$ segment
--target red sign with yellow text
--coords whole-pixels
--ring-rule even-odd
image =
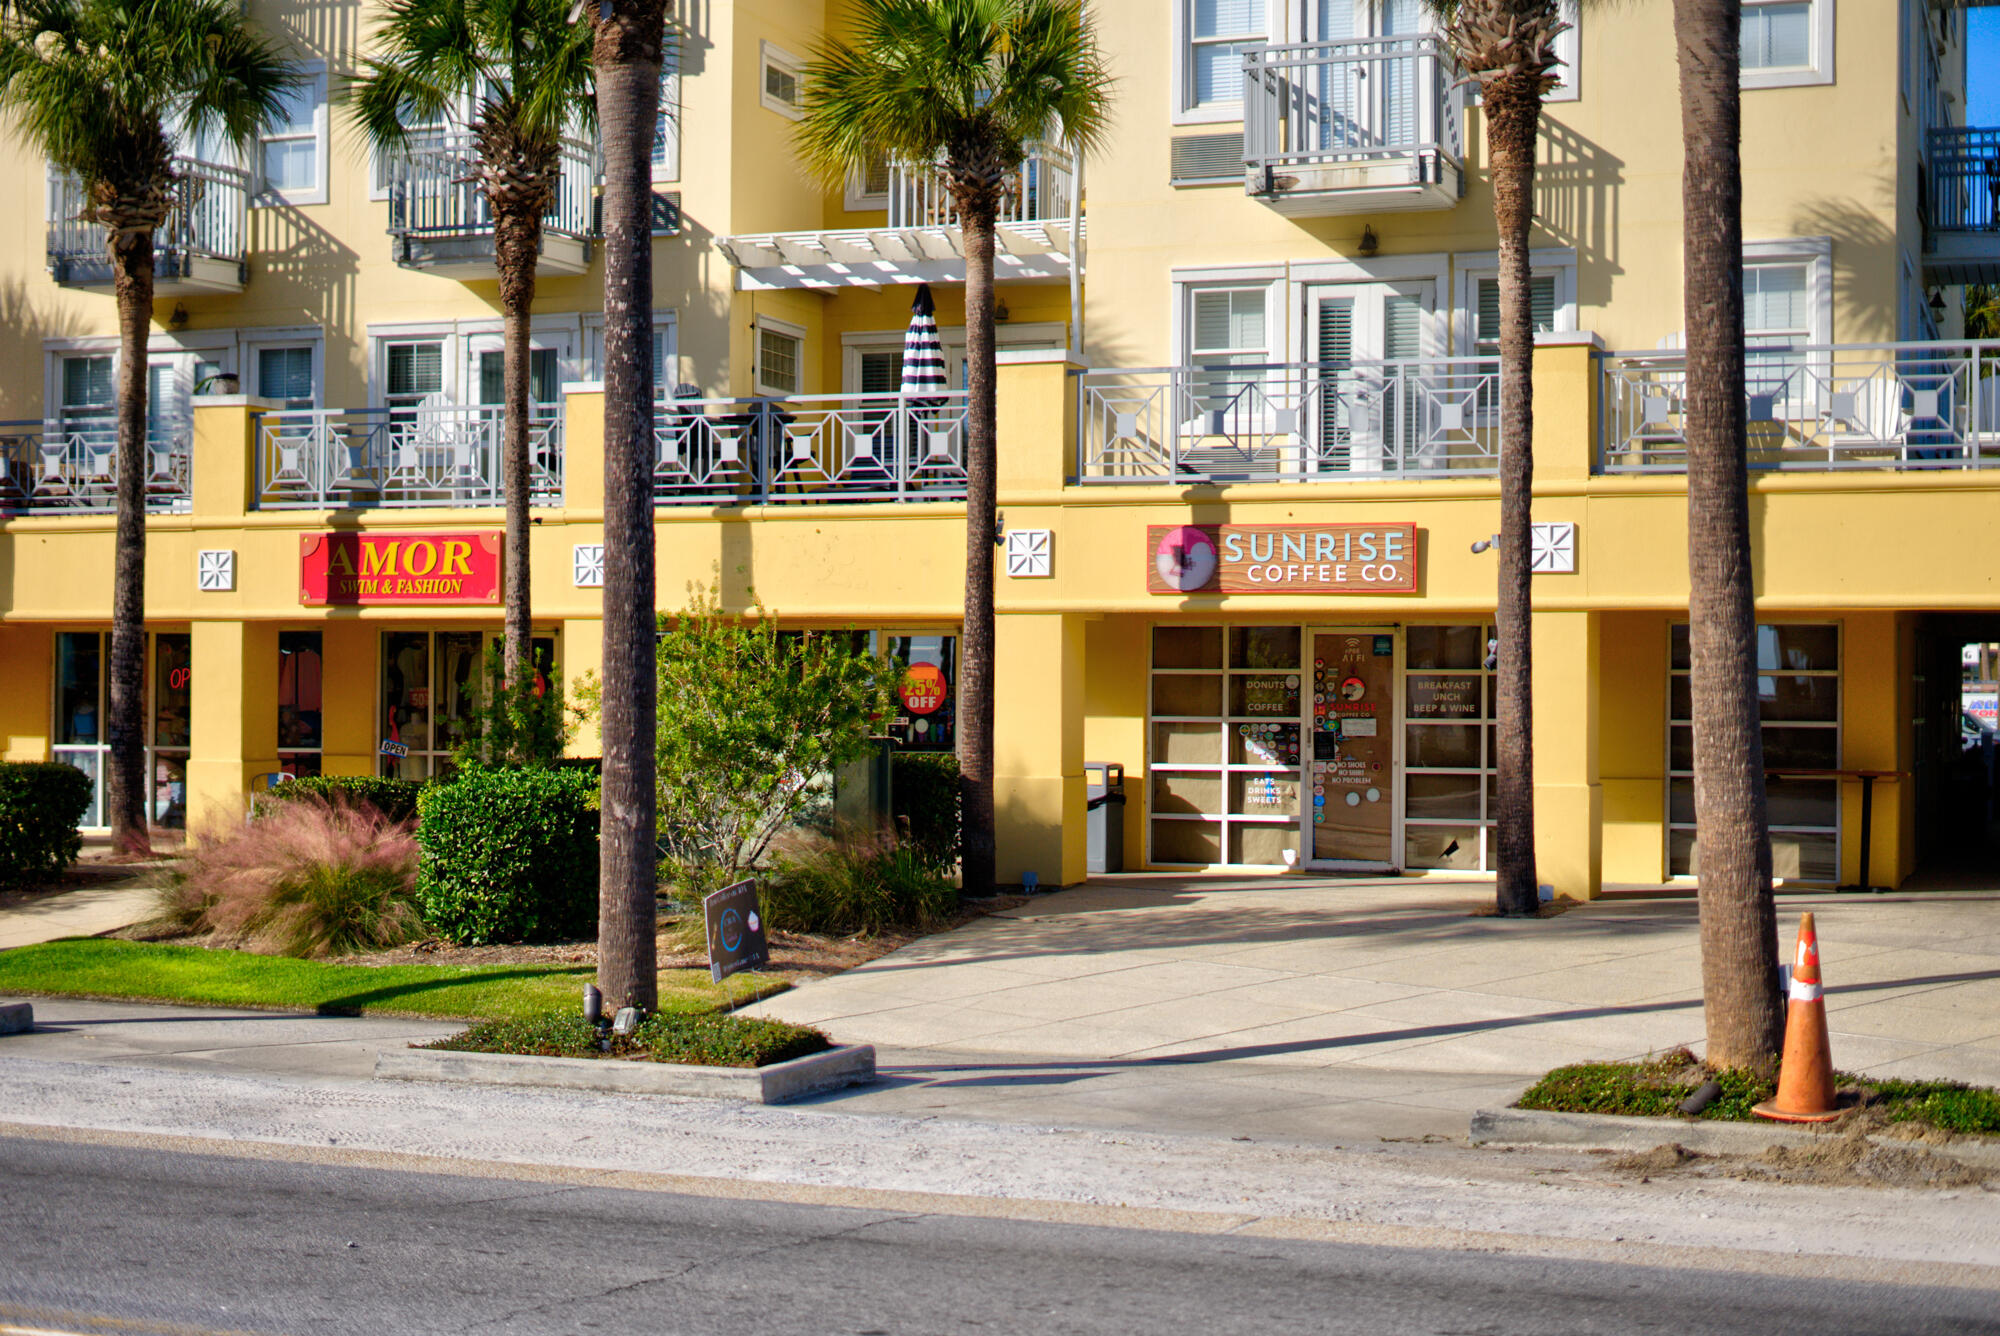
[[[501,535],[497,533],[383,534],[346,532],[308,535],[301,539],[301,603],[308,606],[496,604],[501,601]]]

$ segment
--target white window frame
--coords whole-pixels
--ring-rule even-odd
[[[1764,70],[1742,69],[1740,76],[1740,87],[1745,90],[1826,85],[1835,83],[1835,58],[1836,0],[1809,0],[1811,32],[1807,41],[1812,63],[1805,67]],[[1746,11],[1763,3],[1791,3],[1797,0],[1745,0],[1744,7]]]
[[[1191,9],[1196,0],[1171,0],[1172,79],[1169,89],[1171,124],[1188,125],[1239,122],[1244,118],[1241,100],[1198,105],[1194,100],[1193,21]],[[1280,41],[1278,27],[1295,0],[1265,0],[1265,41]]]
[[[1581,99],[1581,76],[1580,72],[1582,19],[1578,0],[1560,0],[1559,9],[1561,18],[1571,26],[1559,35],[1554,44],[1557,56],[1564,61],[1557,75],[1564,81],[1544,95],[1543,102],[1573,102]]]
[[[581,380],[587,383],[601,384],[603,379],[603,340],[604,320],[601,311],[584,314],[582,321],[583,338],[578,368]],[[678,343],[678,318],[676,309],[660,309],[653,312],[654,334],[665,333],[664,361],[669,375],[656,384],[656,396],[667,396],[681,380],[680,353]]]
[[[300,62],[296,70],[314,90],[315,100],[312,135],[315,148],[315,184],[308,189],[284,191],[273,189],[263,180],[263,146],[272,137],[260,132],[251,148],[255,158],[253,169],[258,189],[250,202],[253,207],[320,205],[328,203],[329,159],[329,118],[328,79],[325,61]],[[283,138],[303,137],[287,135]]]
[[[665,126],[663,161],[652,163],[652,180],[656,183],[678,182],[681,177],[682,117],[685,109],[682,99],[683,80],[680,64],[681,52],[678,37],[669,31],[663,52],[660,88],[660,114]],[[760,88],[762,74],[760,65]]]
[[[888,166],[889,179],[882,191],[872,192],[867,190],[865,175],[859,172],[850,174],[844,186],[843,197],[843,207],[850,212],[874,211],[887,209],[894,180],[894,169],[892,164]]]
[[[1746,268],[1758,264],[1803,263],[1807,266],[1808,286],[1809,343],[1818,347],[1833,343],[1833,280],[1831,258],[1832,240],[1829,236],[1746,242],[1743,247],[1743,260]]]
[[[761,43],[757,82],[760,105],[794,121],[803,117],[803,103],[788,103],[772,96],[768,92],[766,70],[775,67],[788,74],[796,81],[803,95],[803,71],[804,61],[765,39]]]
[[[750,351],[755,392],[761,396],[788,397],[806,393],[807,367],[806,345],[809,333],[805,327],[791,322],[759,314],[753,324],[753,345]],[[762,377],[762,341],[766,332],[795,339],[798,343],[798,385],[790,388],[776,388],[767,384]]]
[[[862,354],[872,352],[899,351],[904,347],[906,330],[845,331],[841,336],[842,352],[841,393],[860,394]],[[1065,322],[1026,322],[995,326],[996,353],[1042,348],[1056,350],[1065,347],[1067,328]],[[955,391],[964,389],[962,369],[965,358],[966,334],[963,326],[945,326],[939,328],[939,339],[945,355],[949,389]]]
[[[1263,290],[1265,302],[1265,362],[1287,361],[1286,298],[1286,276],[1282,268],[1259,267],[1234,270],[1179,271],[1173,275],[1173,302],[1170,322],[1172,362],[1182,366],[1193,365],[1192,343],[1196,294],[1219,290]]]
[[[324,333],[317,326],[285,329],[260,329],[244,332],[240,337],[238,366],[240,393],[256,397],[259,391],[260,353],[268,349],[310,347],[312,357],[312,408],[324,407],[325,378]]]
[[[460,366],[464,359],[456,326],[448,322],[413,325],[372,326],[366,332],[368,352],[368,406],[382,407],[388,402],[388,351],[391,345],[426,342],[440,342],[441,373],[439,394],[446,404],[461,404]]]
[[[1450,344],[1455,357],[1477,356],[1477,283],[1498,280],[1498,252],[1460,253],[1454,257],[1452,290]],[[1528,252],[1532,276],[1553,275],[1555,279],[1554,332],[1574,332],[1576,328],[1577,259],[1574,248],[1538,248]]]

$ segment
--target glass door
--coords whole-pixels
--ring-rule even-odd
[[[1338,157],[1370,157],[1370,150],[1402,147],[1412,142],[1415,126],[1411,73],[1406,63],[1384,60],[1330,60],[1319,63],[1308,77],[1312,82],[1304,113],[1312,118],[1303,141]],[[1419,0],[1304,0],[1303,40],[1313,43],[1343,43],[1420,33],[1429,26]]]
[[[1414,282],[1337,284],[1312,288],[1308,294],[1305,361],[1315,364],[1317,405],[1310,417],[1314,438],[1314,467],[1319,472],[1382,474],[1412,462],[1419,442],[1420,406],[1406,374],[1406,364],[1433,354],[1434,283]]]
[[[1312,866],[1343,869],[1388,870],[1400,867],[1399,748],[1396,684],[1400,657],[1400,635],[1391,628],[1344,628],[1311,632],[1311,696],[1301,709],[1310,734],[1309,760],[1310,798],[1303,811],[1303,839]]]

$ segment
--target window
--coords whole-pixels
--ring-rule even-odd
[[[106,632],[57,632],[52,759],[78,768],[92,779],[91,797],[79,825],[86,828],[104,827],[109,746],[107,733],[109,637]],[[144,710],[148,772],[151,778],[149,821],[160,828],[183,829],[186,822],[186,772],[191,723],[191,637],[186,633],[158,633],[147,636],[146,700]]]
[[[312,409],[317,399],[313,346],[259,348],[256,352],[256,393],[260,398],[280,403],[285,409]]]
[[[531,405],[555,405],[560,399],[561,370],[559,349],[538,347],[529,349],[529,396]],[[483,405],[501,405],[505,400],[504,352],[500,350],[483,350],[478,353],[478,402]]]
[[[802,115],[801,63],[797,58],[768,42],[761,44],[761,76],[760,99],[763,106],[791,119],[797,119]]]
[[[1500,283],[1496,277],[1474,278],[1475,298],[1473,338],[1473,355],[1480,357],[1496,357],[1500,350]],[[1557,328],[1558,288],[1557,276],[1553,274],[1533,274],[1530,280],[1530,300],[1533,328],[1536,333],[1551,332]]]
[[[1765,764],[1770,772],[1837,769],[1840,763],[1840,627],[1830,624],[1775,624],[1756,627],[1759,707]],[[1774,876],[1833,885],[1838,879],[1840,785],[1836,779],[1778,773],[1766,779]],[[1692,709],[1688,672],[1691,658],[1689,628],[1683,623],[1671,629],[1667,806],[1668,872],[1675,876],[1696,874]]]
[[[679,42],[669,33],[663,52],[659,104],[652,151],[652,176],[655,181],[676,181],[680,176],[681,120],[682,116]]]
[[[844,205],[850,212],[887,208],[891,182],[890,163],[886,157],[878,157],[870,162],[866,168],[850,177],[845,190]]]
[[[767,323],[759,319],[758,330],[757,392],[768,394],[795,394],[800,392],[804,341],[802,330]]]
[[[382,775],[419,780],[452,773],[452,752],[470,739],[478,695],[482,689],[485,649],[500,642],[498,633],[395,631],[383,633],[378,755]],[[556,673],[556,639],[540,632],[530,637],[530,656],[539,682]]]
[[[1492,626],[1474,624],[1450,626],[1413,626],[1406,630],[1404,755],[1405,867],[1412,869],[1492,869],[1495,855],[1491,843],[1496,766],[1495,703],[1490,656],[1496,643]]]
[[[280,770],[294,777],[317,775],[321,771],[323,691],[323,654],[321,631],[280,631],[278,641],[278,719],[277,730]]]
[[[443,393],[443,343],[439,341],[389,343],[384,350],[386,401],[390,407],[404,408],[421,406],[427,398]]]
[[[1267,314],[1269,294],[1265,287],[1195,289],[1190,292],[1189,359],[1207,365],[1252,365],[1270,361]]]
[[[259,170],[265,203],[315,204],[326,203],[326,144],[327,132],[326,77],[323,66],[304,67],[301,82],[282,94],[279,107],[259,138]]]
[[[895,394],[900,392],[902,380],[903,352],[901,347],[859,350],[858,391],[863,394]]]
[[[1177,54],[1181,66],[1176,111],[1189,120],[1234,118],[1242,113],[1242,57],[1246,48],[1269,40],[1266,0],[1179,0],[1176,13],[1183,36]]]
[[[1746,88],[1797,86],[1833,82],[1834,0],[1747,0],[1742,6],[1740,52],[1742,85]]]
[[[61,361],[61,417],[65,425],[77,420],[103,417],[115,413],[114,385],[114,358],[110,355],[65,356]]]
[[[1571,26],[1558,35],[1554,44],[1556,53],[1564,63],[1554,71],[1559,83],[1544,95],[1544,102],[1575,101],[1581,96],[1580,58],[1581,18],[1578,0],[1559,0],[1559,10],[1562,19]]]
[[[942,696],[899,690],[896,712],[886,730],[900,751],[953,751],[956,742],[955,715],[956,650],[957,638],[954,633],[908,634],[877,632],[874,647],[894,664],[898,683],[911,678],[911,669],[918,665],[931,665],[943,682]]]

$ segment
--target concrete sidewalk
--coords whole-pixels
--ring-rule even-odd
[[[40,895],[0,908],[0,949],[29,945],[65,937],[94,936],[138,923],[154,916],[156,895],[150,884],[122,881],[107,885],[87,885]]]
[[[1101,1090],[1148,1085],[1147,1074],[1207,1068],[1262,1087],[1295,1083],[1304,1107],[1345,1082],[1365,1099],[1466,1106],[1557,1065],[1702,1045],[1699,946],[1693,899],[1603,899],[1548,920],[1518,921],[1474,916],[1492,897],[1491,885],[1434,881],[1140,876],[1110,879],[1044,897],[759,1004],[753,1013],[822,1026],[842,1041],[876,1043],[905,1067],[984,1066],[964,1079],[1090,1074]],[[1779,898],[1781,948],[1789,950],[1800,911],[1817,912],[1836,1064],[1850,1071],[2000,1083],[2000,892],[1882,896],[1788,895]],[[1024,1078],[1014,1098],[1036,1097]]]

